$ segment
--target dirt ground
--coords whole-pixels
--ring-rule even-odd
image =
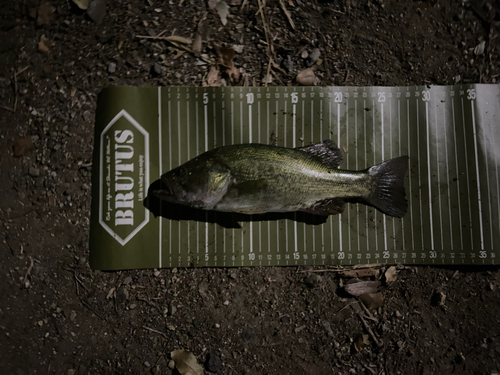
[[[383,268],[378,274],[364,279],[382,279],[383,306],[369,311],[342,290],[349,277],[339,271],[313,273],[305,268],[173,269],[108,272],[91,271],[88,264],[91,158],[97,93],[107,85],[206,85],[211,62],[216,60],[215,44],[236,45],[235,66],[243,70],[247,85],[263,85],[268,78],[269,47],[273,45],[272,85],[295,85],[297,73],[313,64],[320,85],[411,85],[415,84],[496,83],[500,78],[500,1],[292,0],[263,2],[265,26],[256,0],[227,0],[230,15],[224,27],[218,13],[205,2],[192,0],[109,0],[105,14],[94,8],[93,20],[70,0],[3,1],[0,10],[0,279],[0,367],[3,374],[41,374],[176,373],[168,367],[172,350],[190,350],[207,371],[223,374],[488,374],[500,372],[500,273],[498,268],[468,268],[398,267],[396,282],[385,282]],[[161,33],[192,39],[199,33],[203,41],[200,59],[182,45],[137,36],[157,36]],[[282,6],[295,24],[293,29]]]

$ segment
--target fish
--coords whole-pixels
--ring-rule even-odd
[[[362,203],[374,207],[382,213],[395,217],[402,217],[406,214],[408,206],[405,190],[405,176],[408,169],[408,156],[400,156],[362,170],[343,170],[339,168],[343,159],[341,151],[333,141],[326,140],[304,147],[290,148],[254,143],[223,146],[208,151],[161,175],[161,188],[153,191],[157,197],[168,202],[188,206],[198,209],[247,214],[262,214],[274,212],[295,212],[299,211],[319,215],[331,215],[340,214],[344,211],[346,202]]]

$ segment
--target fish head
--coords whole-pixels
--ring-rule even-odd
[[[186,205],[197,208],[206,209],[211,209],[217,204],[227,191],[231,181],[231,174],[227,167],[213,160],[206,160],[202,158],[196,158],[166,173],[161,177],[162,189],[154,192],[158,197],[169,202]]]

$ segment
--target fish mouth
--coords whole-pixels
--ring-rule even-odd
[[[162,185],[162,189],[154,190],[153,193],[156,197],[162,199],[170,201],[173,201],[174,199],[174,193],[171,187],[167,185],[163,184]]]

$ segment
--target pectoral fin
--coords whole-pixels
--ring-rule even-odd
[[[303,211],[313,214],[318,215],[331,215],[340,214],[344,211],[345,205],[344,200],[338,198],[329,199],[323,200],[317,202],[312,206],[308,209]]]
[[[235,195],[241,197],[251,195],[256,195],[263,191],[267,187],[267,183],[263,178],[258,180],[253,180],[247,181],[237,184],[232,187],[230,191],[231,195]]]

